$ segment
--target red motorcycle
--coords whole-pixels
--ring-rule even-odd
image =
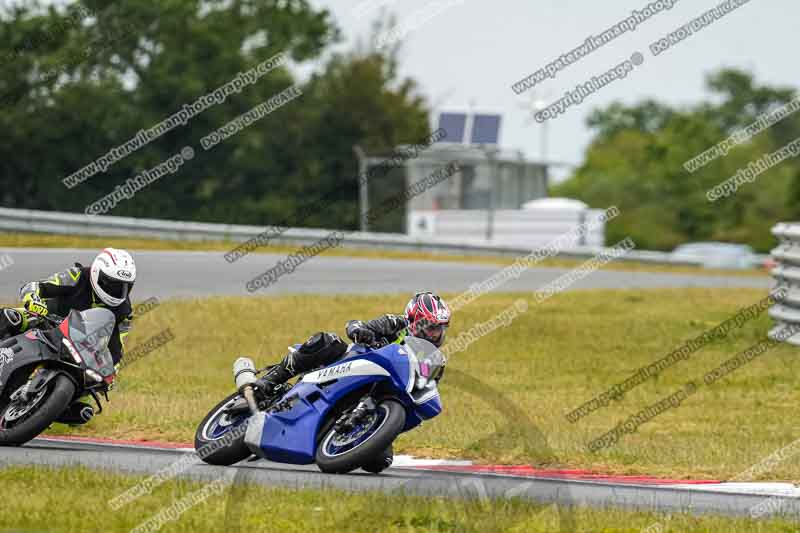
[[[103,409],[97,394],[102,394],[108,402],[107,393],[115,379],[115,366],[107,345],[115,324],[114,314],[107,309],[96,308],[80,312],[72,311],[67,318],[38,316],[41,327],[0,341],[0,445],[17,446],[25,443],[36,437],[46,429],[76,400],[90,394],[97,404],[99,414]]]

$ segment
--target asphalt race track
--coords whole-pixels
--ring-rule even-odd
[[[312,466],[306,467],[270,463],[263,461],[245,462],[233,467],[214,467],[194,459],[189,467],[181,469],[180,476],[205,481],[224,479],[229,481],[242,480],[263,485],[296,488],[335,488],[352,491],[374,490],[422,495],[437,495],[458,498],[503,498],[509,495],[542,503],[621,507],[665,511],[685,511],[731,515],[747,515],[750,509],[770,498],[777,509],[787,516],[800,517],[800,501],[795,494],[785,496],[728,491],[698,485],[702,490],[685,486],[603,482],[548,478],[519,477],[504,475],[444,472],[417,468],[391,468],[378,476],[359,472],[346,475],[325,475]],[[20,448],[4,448],[0,457],[0,465],[33,464],[56,466],[82,465],[86,467],[145,475],[153,474],[181,459],[188,451],[158,448],[76,442],[54,439],[37,439]],[[118,495],[108,495],[109,499]]]
[[[137,263],[138,277],[134,297],[138,300],[154,296],[159,298],[288,293],[354,294],[410,292],[427,289],[443,292],[459,292],[494,275],[502,266],[486,264],[463,264],[452,262],[363,259],[340,257],[316,257],[299,266],[296,271],[280,278],[270,287],[250,294],[245,288],[246,282],[269,269],[286,256],[270,254],[252,254],[231,264],[225,261],[222,252],[133,251]],[[716,276],[638,272],[596,271],[574,284],[571,288],[611,288],[742,287],[768,289],[773,283],[769,277]],[[0,272],[0,301],[13,301],[20,286],[28,281],[43,278],[71,266],[76,260],[88,266],[96,253],[90,250],[0,248],[0,255],[8,253],[15,263]],[[531,268],[499,289],[503,291],[533,291],[566,273],[567,269],[545,268]]]

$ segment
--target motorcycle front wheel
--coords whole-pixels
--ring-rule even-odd
[[[327,473],[346,473],[368,464],[389,447],[402,430],[405,424],[406,416],[405,408],[398,402],[393,400],[385,400],[378,404],[374,412],[344,433],[339,433],[335,426],[330,428],[323,434],[316,452],[315,461],[320,470]]]
[[[0,408],[0,446],[19,446],[35,438],[46,429],[66,410],[76,391],[75,384],[67,376],[60,374],[54,378],[36,394],[26,402],[12,401]]]

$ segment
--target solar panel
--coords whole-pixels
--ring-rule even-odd
[[[499,132],[501,119],[500,115],[493,115],[475,114],[473,120],[473,125],[471,133],[471,144],[488,144],[495,145],[499,143]]]
[[[446,133],[445,137],[438,142],[463,144],[466,130],[466,123],[467,115],[464,113],[441,113],[439,116],[439,128],[444,129]]]

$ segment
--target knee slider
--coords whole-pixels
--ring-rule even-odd
[[[22,321],[22,316],[19,312],[14,309],[4,309],[3,311],[4,317],[8,324],[12,326],[19,326]]]

